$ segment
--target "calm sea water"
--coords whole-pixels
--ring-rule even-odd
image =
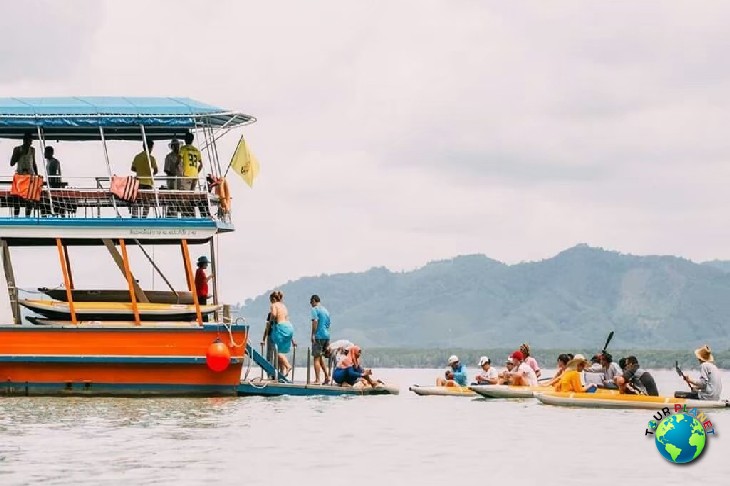
[[[717,431],[700,460],[688,466],[674,466],[661,457],[650,438],[643,436],[645,427],[653,412],[570,409],[540,405],[536,400],[506,401],[450,397],[418,397],[407,389],[412,383],[431,384],[441,370],[380,370],[379,377],[401,385],[401,395],[375,397],[186,399],[0,398],[0,485],[178,484],[183,485],[287,485],[456,484],[589,485],[644,484],[659,485],[726,484],[730,468],[730,412],[709,411]],[[685,386],[672,371],[656,371],[655,376],[662,392],[668,393]],[[730,373],[724,373],[724,384],[730,392]]]

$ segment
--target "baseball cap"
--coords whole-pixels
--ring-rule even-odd
[[[491,364],[491,360],[486,356],[482,356],[480,359],[478,364],[480,367],[484,365],[485,364]]]
[[[459,358],[455,355],[453,355],[449,357],[447,362],[448,362],[449,366],[450,365],[459,361]]]

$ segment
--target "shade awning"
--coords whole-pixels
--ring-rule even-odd
[[[38,127],[42,128],[46,138],[60,140],[100,140],[99,127],[103,127],[105,138],[113,140],[139,139],[141,135],[140,125],[144,125],[147,136],[157,139],[180,137],[188,130],[201,127],[230,128],[254,122],[253,116],[220,108],[187,98],[134,97],[67,97],[61,98],[0,98],[0,138],[22,138],[24,133],[31,132],[36,136]]]

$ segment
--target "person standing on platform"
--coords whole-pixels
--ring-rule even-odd
[[[324,384],[329,383],[330,379],[328,366],[325,364],[324,355],[329,346],[330,340],[330,315],[326,308],[321,304],[320,297],[316,294],[311,296],[310,301],[312,308],[311,312],[312,330],[311,338],[312,344],[312,355],[314,359],[314,363],[315,383],[320,384],[320,372],[324,371]]]
[[[206,256],[202,256],[198,258],[197,265],[198,267],[195,276],[195,289],[199,305],[206,305],[209,294],[208,281],[212,279],[213,275],[207,275],[205,270],[206,270],[210,262]],[[209,321],[207,315],[203,315],[203,321],[205,322]]]

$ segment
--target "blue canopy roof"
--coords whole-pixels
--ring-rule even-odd
[[[181,136],[186,130],[198,127],[230,128],[256,121],[252,116],[226,110],[187,98],[127,97],[74,97],[52,98],[0,98],[0,138],[21,138],[25,132],[31,132],[36,136],[38,127],[42,127],[45,138],[62,140],[79,140],[100,139],[99,127],[103,127],[106,139],[139,139],[141,135],[140,125],[144,125],[146,134],[152,138],[163,139]]]

